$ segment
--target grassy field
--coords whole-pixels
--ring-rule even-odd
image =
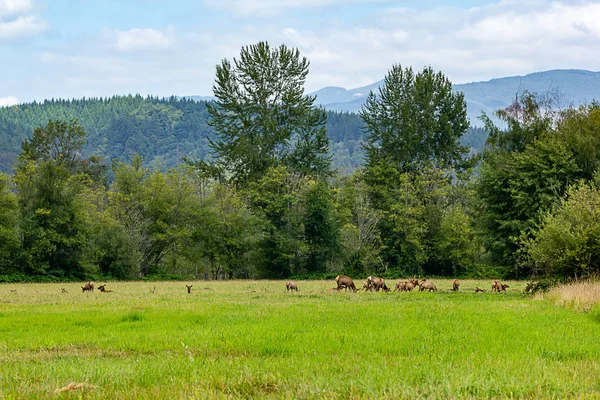
[[[459,293],[450,292],[451,281],[434,280],[440,291],[433,293],[337,293],[326,290],[334,286],[334,281],[299,282],[300,293],[286,293],[283,281],[193,282],[192,294],[187,293],[184,282],[157,282],[108,283],[114,293],[82,293],[78,284],[0,284],[0,398],[304,398],[595,398],[600,398],[600,313],[596,307],[580,313],[547,300],[535,300],[520,293],[525,283],[511,282],[507,293],[490,293],[490,281],[463,281]],[[72,382],[84,385],[83,389],[54,393]],[[487,293],[474,293],[475,285],[487,289]]]

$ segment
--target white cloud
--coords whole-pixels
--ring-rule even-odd
[[[318,8],[337,5],[364,3],[374,3],[385,2],[388,0],[204,0],[204,4],[211,7],[223,9],[241,15],[267,16],[271,16],[279,14],[288,9],[299,8]]]
[[[0,0],[0,17],[5,17],[9,16],[20,15],[26,12],[31,10],[33,6],[31,0]]]
[[[502,0],[468,10],[456,7],[443,7],[432,9],[397,8],[377,9],[370,13],[348,19],[331,17],[326,23],[313,23],[295,15],[291,7],[305,7],[348,3],[350,0],[305,0],[238,0],[224,0],[222,4],[256,11],[261,3],[265,10],[272,6],[276,12],[289,11],[283,15],[259,21],[252,17],[231,21],[219,20],[185,31],[181,28],[116,30],[105,31],[98,37],[58,45],[30,60],[30,65],[43,64],[33,79],[40,79],[29,94],[26,83],[0,79],[0,84],[6,92],[17,95],[21,100],[42,97],[73,97],[135,93],[159,95],[210,95],[215,75],[215,66],[224,58],[238,57],[241,46],[267,40],[273,47],[282,44],[297,47],[311,63],[305,89],[310,92],[326,86],[361,87],[382,79],[391,66],[397,63],[419,69],[427,65],[442,71],[456,84],[559,68],[574,68],[600,70],[600,17],[600,1],[570,0]]]
[[[20,16],[15,19],[5,22],[0,21],[0,40],[7,40],[36,35],[44,31],[48,28],[47,22],[35,16]]]
[[[19,102],[17,98],[13,96],[8,96],[10,97],[3,97],[5,98],[0,97],[0,107],[6,107],[18,104]]]
[[[159,50],[173,47],[176,43],[176,39],[175,34],[172,28],[164,30],[148,29],[132,29],[125,31],[118,30],[114,31],[114,47],[121,52],[132,52],[150,50]]]
[[[48,23],[37,14],[32,0],[0,0],[0,41],[5,41],[23,38],[33,36],[45,31],[48,27]]]

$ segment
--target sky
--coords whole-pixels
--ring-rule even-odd
[[[0,0],[0,106],[54,98],[73,98],[136,94],[159,96],[184,95],[211,95],[216,66],[225,58],[231,60],[239,55],[240,47],[263,41],[295,47],[312,63],[305,87],[308,93],[329,85],[355,89],[381,80],[394,63],[419,69],[429,66],[444,73],[456,84],[555,69],[600,69],[600,0],[499,0],[495,1],[385,0]]]

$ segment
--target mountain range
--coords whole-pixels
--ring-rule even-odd
[[[600,99],[600,72],[596,72],[584,70],[551,70],[520,76],[516,76],[494,79],[486,81],[452,85],[453,89],[464,93],[467,105],[468,115],[472,125],[481,125],[478,119],[482,111],[491,116],[495,110],[508,107],[517,94],[526,91],[534,93],[559,93],[562,106],[578,105],[588,103],[595,99]],[[316,103],[331,111],[358,112],[365,101],[369,92],[378,88],[383,84],[383,79],[370,85],[349,90],[339,87],[326,87],[310,94],[316,95]]]

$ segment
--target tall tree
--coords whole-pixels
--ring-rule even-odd
[[[242,47],[239,59],[234,58],[232,63],[225,58],[217,68],[213,89],[217,104],[208,106],[210,118],[209,124],[215,128],[217,137],[210,144],[218,164],[235,184],[242,186],[261,177],[271,167],[280,162],[285,164],[290,171],[306,174],[325,175],[330,173],[330,160],[325,126],[326,110],[314,106],[315,96],[304,96],[304,85],[309,69],[309,63],[305,57],[301,57],[299,51],[283,45],[272,49],[266,41],[253,45]]]
[[[469,126],[466,114],[466,105],[463,93],[452,93],[452,83],[440,72],[434,72],[431,67],[426,67],[422,72],[415,74],[411,68],[404,68],[400,65],[394,65],[385,77],[383,85],[375,92],[370,93],[360,112],[368,132],[365,146],[367,171],[381,163],[388,164],[399,172],[411,172],[431,163],[440,168],[455,168],[461,166],[468,149],[460,145],[459,140]]]
[[[59,120],[51,120],[45,126],[41,126],[35,129],[31,139],[25,139],[22,143],[22,152],[20,156],[20,160],[25,162],[30,161],[38,162],[51,160],[66,168],[69,172],[75,172],[81,165],[81,152],[86,140],[87,134],[77,120],[71,120],[67,122]]]
[[[15,194],[10,191],[10,179],[6,174],[0,173],[0,274],[4,274],[10,272],[17,272],[12,269],[16,266],[14,262],[17,256],[17,252],[19,248],[19,242],[17,229],[19,218],[17,198]]]

